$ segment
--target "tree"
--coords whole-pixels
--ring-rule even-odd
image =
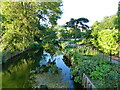
[[[12,52],[19,50],[23,50],[31,44],[29,43],[34,41],[34,39],[33,39],[35,34],[39,34],[40,33],[37,27],[36,26],[37,21],[36,18],[35,11],[36,13],[36,3],[34,2],[1,2],[2,12],[1,14],[4,15],[5,19],[7,19],[2,22],[2,27],[4,27],[5,28],[4,33],[2,36],[1,40],[2,44],[2,49],[5,50],[7,49],[11,51]]]
[[[74,28],[75,32],[75,41],[76,39],[77,30],[80,28],[84,29],[88,29],[90,27],[87,25],[83,23],[88,23],[90,21],[86,18],[80,18],[76,19],[72,18],[71,19],[68,23],[67,21],[65,27],[67,27]]]
[[[42,2],[37,4],[40,4],[38,5],[38,9],[37,13],[36,13],[39,19],[39,22],[42,21],[41,24],[50,25],[57,25],[57,20],[61,18],[61,14],[63,13],[61,9],[62,3],[63,2]]]
[[[120,36],[119,35],[117,32],[118,32],[118,26],[119,28],[118,21],[119,20],[117,16],[118,15],[113,15],[109,17],[105,17],[101,22],[96,21],[92,26],[91,29],[92,33],[91,31],[91,37],[90,42],[91,42],[93,46],[97,47],[98,49],[103,51],[104,52],[109,54],[111,49],[113,51],[112,54],[118,54],[118,43],[117,43],[119,39],[115,39],[115,38]],[[115,34],[117,35],[114,35]]]
[[[117,12],[118,20],[118,31],[119,39],[119,43],[118,41],[119,46],[118,50],[119,54],[118,56],[120,57],[120,2],[119,0],[118,7],[118,14]]]
[[[98,33],[98,38],[97,38],[99,49],[105,52],[106,53],[111,54],[109,53],[113,54],[117,54],[118,52],[118,43],[117,45],[118,39],[118,31],[116,30],[103,30]],[[111,51],[112,51],[112,52],[111,53]]]
[[[39,41],[40,38],[44,39],[43,36],[45,32],[45,30],[43,33],[43,30],[47,29],[48,23],[49,25],[53,25],[57,24],[56,22],[60,17],[62,13],[61,9],[62,3],[60,2],[51,2],[53,3],[47,2],[40,2],[42,3],[34,2],[1,2],[1,6],[2,16],[4,16],[4,19],[2,19],[2,32],[0,40],[2,43],[2,49],[5,50],[7,49],[8,50],[12,52],[24,50],[25,48],[30,47],[31,43],[32,43],[36,40],[37,41]]]

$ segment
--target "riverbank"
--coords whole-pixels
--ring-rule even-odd
[[[9,52],[11,51],[5,50],[1,51],[0,56],[1,54],[1,58],[0,61],[1,59],[1,64],[4,63],[5,63],[10,60],[12,60],[12,58],[14,58],[22,54],[23,53],[24,53],[32,49],[41,49],[42,51],[43,47],[40,45],[34,44],[33,46],[29,47],[22,51],[16,51],[13,53]]]
[[[75,76],[74,77],[75,82],[81,83],[82,78],[81,78],[83,73],[85,73],[90,79],[97,88],[118,88],[118,85],[117,85],[119,82],[120,69],[119,70],[118,66],[105,58],[101,57],[101,54],[96,50],[91,49],[93,48],[89,48],[83,45],[82,46],[69,48],[69,47],[65,46],[68,47],[64,49],[64,54],[66,54],[71,60],[72,65],[71,68],[72,72],[70,73]],[[111,75],[116,77],[111,78],[110,79]],[[112,83],[109,82],[114,82],[114,84]],[[94,82],[97,81],[98,83]],[[112,85],[112,86],[109,85],[113,84]]]

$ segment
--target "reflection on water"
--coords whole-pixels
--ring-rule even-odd
[[[68,89],[69,88],[74,88],[73,84],[74,86],[74,81],[72,80],[71,79],[72,76],[70,74],[70,68],[67,66],[66,65],[62,59],[63,59],[63,55],[59,55],[53,58],[56,58],[56,65],[57,67],[62,69],[62,74],[64,75],[63,80],[65,81],[69,81]]]
[[[63,55],[61,54],[57,56],[53,57],[48,53],[44,51],[43,56],[41,61],[40,59],[40,67],[43,65],[47,65],[49,61],[50,62],[53,62],[55,59],[55,62],[56,68],[57,66],[60,71],[60,73],[55,74],[45,73],[36,75],[36,79],[38,82],[38,86],[42,85],[46,85],[50,88],[74,88],[74,82],[75,81],[71,80],[72,75],[71,77],[70,72],[70,68],[67,66],[66,65],[63,60]]]
[[[32,69],[35,70],[37,65],[37,67],[40,73],[41,66],[42,67],[49,65],[48,66],[51,68],[46,72],[35,74],[32,75],[35,77],[36,83],[32,81],[33,85],[31,85],[36,87],[36,86],[40,87],[42,85],[47,85],[48,88],[75,88],[75,84],[73,80],[71,80],[70,69],[64,62],[62,59],[63,59],[63,55],[61,55],[61,54],[54,57],[53,57],[48,53],[44,51],[43,53],[42,60],[41,58],[41,54],[42,52],[38,50],[31,50],[28,52],[26,52],[21,55],[14,58],[11,59],[13,60],[10,60],[14,62],[9,62],[4,65],[3,64],[3,69],[2,80],[3,78],[2,86],[5,88],[28,88],[29,84],[28,82],[29,76],[29,74],[31,67],[35,67]],[[55,73],[53,71],[57,71],[59,72]],[[53,64],[50,66],[49,63]],[[33,62],[37,62],[35,63],[33,65]],[[42,70],[45,71],[45,70],[46,69]],[[48,72],[51,71],[52,71],[52,72]]]
[[[33,62],[35,62],[40,59],[42,52],[42,51],[34,49],[32,49],[30,50],[25,52],[18,56],[15,56],[15,57],[8,60],[8,62],[6,62],[6,63],[2,65],[2,87],[5,88],[30,88],[31,86],[29,84],[29,80],[28,82],[29,78],[29,73],[31,69],[33,66]]]

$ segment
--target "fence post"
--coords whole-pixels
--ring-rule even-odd
[[[120,24],[119,26],[120,22],[120,0],[118,3],[118,15],[117,13],[118,17],[118,35],[120,35]],[[118,55],[119,53],[118,57],[120,57],[120,47],[119,45],[118,48]],[[117,43],[120,45],[120,41]],[[119,38],[120,40],[120,37]]]
[[[120,59],[120,45],[118,48],[118,56]]]
[[[85,74],[86,73],[83,73],[82,80],[82,85],[85,86],[83,87],[88,89],[86,90],[90,89],[89,90],[91,89],[92,90],[97,90],[97,89],[90,80]]]
[[[103,61],[104,59],[104,48],[102,54],[103,52]]]
[[[110,61],[112,61],[112,50],[110,50]]]

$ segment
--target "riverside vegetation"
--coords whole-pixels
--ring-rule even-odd
[[[61,53],[68,58],[64,62],[69,63],[71,71],[71,75],[73,75],[75,82],[81,84],[82,74],[85,73],[90,79],[97,88],[119,88],[120,84],[120,68],[115,64],[111,62],[106,58],[101,56],[101,52],[107,55],[118,56],[120,52],[118,51],[119,47],[118,43],[120,39],[119,40],[120,35],[118,31],[120,27],[119,23],[120,17],[119,11],[117,14],[108,17],[104,17],[104,19],[99,22],[97,21],[90,27],[86,24],[90,21],[86,18],[80,18],[76,19],[72,18],[67,22],[63,25],[57,25],[57,20],[61,18],[62,13],[62,9],[63,3],[61,2],[4,2],[0,2],[1,6],[1,12],[0,16],[1,20],[0,35],[0,44],[1,42],[0,54],[2,58],[0,62],[1,62],[3,68],[1,73],[2,77],[2,88],[32,88],[32,85],[36,83],[34,75],[41,77],[38,79],[42,79],[42,76],[46,75],[48,77],[47,73],[50,69],[52,74],[60,77],[55,73],[59,74],[59,68],[54,65],[49,64],[42,67],[44,68],[40,68],[40,62],[43,55],[43,50],[51,54],[52,57],[56,52],[59,56]],[[61,84],[63,87],[69,83],[64,83],[66,84]],[[59,81],[58,77],[55,79]],[[54,88],[54,84],[53,86],[52,88]],[[43,87],[46,88],[47,86]],[[36,88],[38,87],[33,87]]]

